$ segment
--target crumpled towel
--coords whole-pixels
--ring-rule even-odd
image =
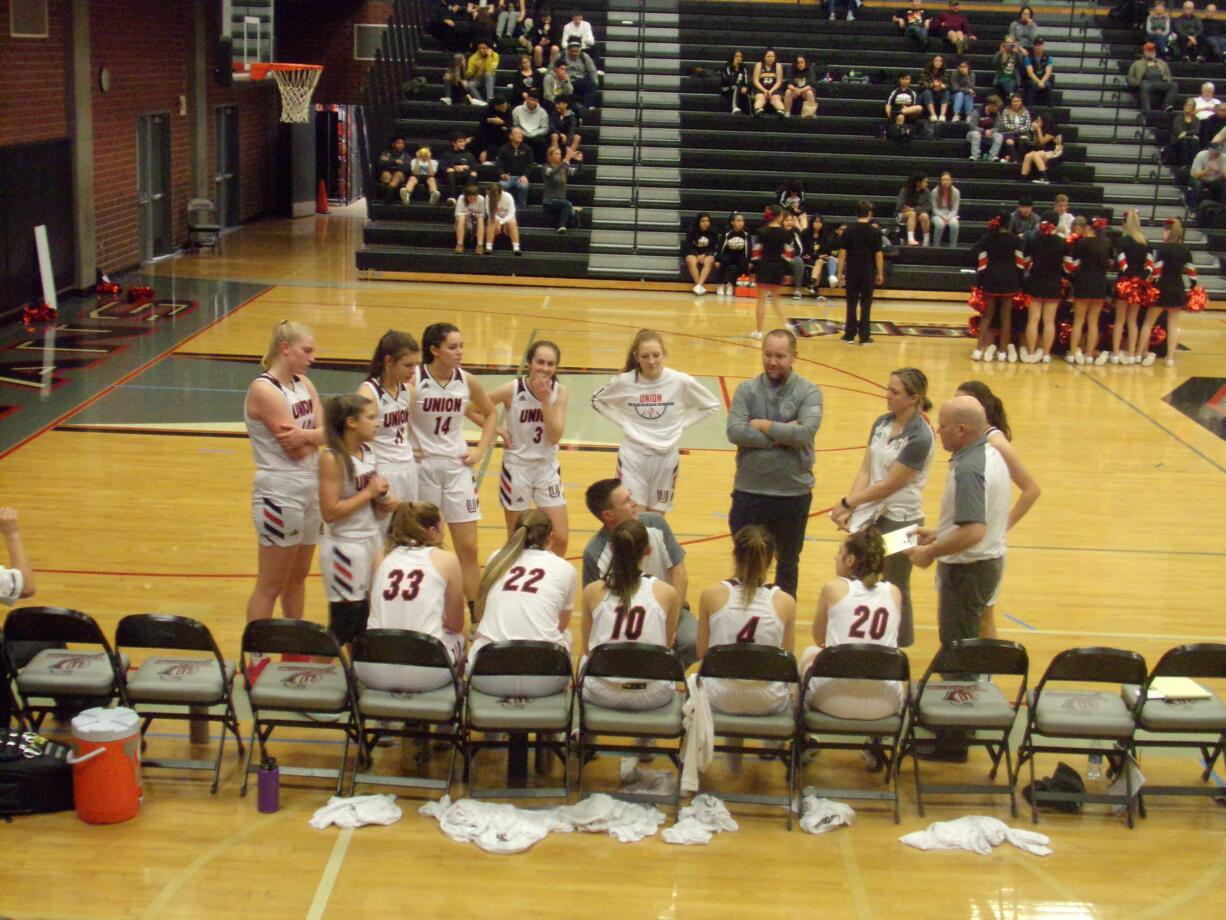
[[[902,843],[921,850],[964,849],[983,855],[989,855],[994,847],[1007,842],[1033,855],[1044,856],[1052,854],[1049,837],[1039,833],[1011,828],[998,819],[984,816],[965,816],[952,821],[932,823],[926,830],[906,834],[899,839]]]
[[[709,701],[704,686],[695,673],[686,678],[689,693],[683,708],[683,719],[685,735],[681,751],[682,769],[681,788],[683,793],[694,793],[700,788],[698,774],[709,766],[714,756],[714,725]]]
[[[620,791],[626,793],[639,794],[674,795],[676,781],[675,774],[669,771],[647,768],[640,766],[636,757],[624,757],[620,759],[619,770],[621,785]]]
[[[650,836],[654,836],[667,817],[659,809],[651,806],[619,800],[605,794],[594,794],[574,805],[561,807],[556,810],[576,831],[598,833],[604,832],[624,843],[636,842]]]
[[[802,816],[799,822],[800,827],[803,831],[813,834],[821,834],[845,826],[851,826],[855,819],[855,811],[846,804],[808,794],[802,801]]]
[[[674,825],[663,832],[662,837],[665,843],[681,845],[704,845],[709,844],[714,834],[725,831],[738,831],[739,826],[729,813],[724,802],[715,796],[703,794],[692,797],[691,804],[680,809],[678,813],[678,820]]]
[[[334,797],[330,798],[328,804],[318,809],[309,821],[310,826],[317,829],[324,829],[332,825],[342,828],[357,828],[367,825],[390,825],[398,822],[403,815],[392,794],[373,794],[348,798]]]

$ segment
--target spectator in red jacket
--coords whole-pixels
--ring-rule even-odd
[[[971,41],[976,39],[968,19],[960,13],[958,0],[949,0],[948,9],[932,17],[926,24],[929,35],[934,35],[942,38],[959,54],[963,54]]]

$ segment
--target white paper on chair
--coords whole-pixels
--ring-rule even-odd
[[[918,545],[918,525],[910,525],[904,528],[887,533],[883,535],[884,552],[887,557],[914,547]]]
[[[1147,698],[1154,700],[1172,700],[1176,701],[1187,700],[1208,699],[1211,695],[1209,691],[1190,678],[1184,677],[1156,677],[1151,682],[1147,691]]]

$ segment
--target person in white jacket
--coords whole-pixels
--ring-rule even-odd
[[[931,191],[931,209],[933,230],[932,241],[936,246],[940,247],[944,230],[948,228],[950,247],[958,247],[959,223],[960,191],[953,185],[951,172],[945,171],[941,174],[938,186]]]
[[[618,476],[636,502],[648,510],[663,514],[672,509],[679,464],[679,443],[684,430],[719,410],[721,402],[689,374],[664,367],[666,352],[661,335],[653,330],[639,330],[631,345],[623,371],[592,395],[592,405],[602,415],[622,429],[626,437],[618,451]]]

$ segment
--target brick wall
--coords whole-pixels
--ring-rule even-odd
[[[387,24],[392,12],[392,3],[366,0],[299,0],[278,9],[276,21],[276,58],[284,61],[323,64],[325,69],[314,98],[316,102],[354,104],[361,102],[361,88],[371,62],[354,60],[354,24]]]
[[[4,76],[0,83],[0,146],[63,138],[67,136],[66,17],[66,0],[49,0],[49,37],[45,39],[19,39],[10,37],[10,0],[0,0],[0,60],[4,65]]]

